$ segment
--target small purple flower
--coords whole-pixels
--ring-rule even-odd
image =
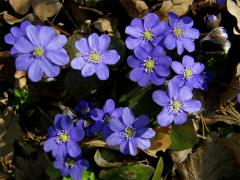
[[[185,55],[183,58],[182,63],[175,61],[174,60],[171,66],[175,73],[179,74],[175,76],[174,79],[180,86],[180,87],[185,86],[189,87],[191,89],[195,88],[200,89],[202,88],[204,81],[204,74],[203,76],[204,65],[200,63],[194,63],[194,59],[190,56]]]
[[[31,25],[26,26],[26,35],[20,37],[16,39],[14,43],[14,47],[17,51],[16,58],[15,63],[17,71],[18,70],[24,71],[28,71],[28,76],[32,82],[39,82],[42,78],[43,73],[48,77],[56,77],[60,72],[60,66],[66,65],[69,60],[66,50],[62,47],[67,43],[67,38],[63,35],[56,35],[54,29],[50,27],[46,26],[42,26],[38,27]]]
[[[219,26],[221,21],[221,18],[220,14],[216,16],[217,15],[210,14],[206,16],[205,16],[204,20],[208,29],[213,29]]]
[[[78,104],[75,109],[77,113],[79,116],[84,118],[85,117],[90,117],[91,112],[93,108],[93,104],[84,100],[80,100]]]
[[[25,21],[21,23],[20,28],[15,26],[10,29],[10,33],[6,34],[4,38],[4,39],[7,44],[14,45],[16,41],[18,38],[26,35],[26,27],[32,24],[28,21]],[[13,55],[17,54],[17,50],[13,47],[11,49],[11,55]]]
[[[73,158],[67,155],[64,159],[56,159],[53,163],[54,168],[59,169],[61,171],[61,175],[65,177],[70,176],[75,180],[81,180],[82,178],[82,171],[88,169],[89,165],[88,161],[84,159],[80,159],[82,158],[79,156],[75,158]]]
[[[110,42],[110,37],[106,34],[99,36],[95,33],[93,33],[87,38],[82,38],[78,41],[76,41],[75,45],[78,50],[79,50],[80,54],[80,55],[74,58],[71,63],[71,68],[81,70],[82,76],[86,77],[91,76],[95,73],[97,73],[96,74],[100,80],[104,80],[108,79],[109,75],[109,70],[107,65],[113,65],[117,63],[119,61],[120,57],[116,50],[107,50],[109,46]]]
[[[238,94],[237,99],[238,103],[240,103],[240,94]]]
[[[172,61],[170,57],[165,55],[163,49],[159,46],[155,46],[157,47],[145,49],[141,47],[136,47],[134,50],[134,56],[129,56],[127,60],[129,66],[133,68],[133,69],[130,74],[130,79],[135,82],[137,82],[139,86],[143,86],[143,87],[149,84],[150,83],[152,83],[156,85],[160,85],[164,83],[166,77],[169,76],[170,72],[170,68]]]
[[[48,128],[48,134],[49,138],[48,139],[44,144],[44,152],[48,152],[52,151],[52,155],[57,159],[62,159],[68,154],[72,157],[77,157],[81,152],[81,150],[77,142],[81,141],[84,137],[84,132],[82,128],[78,126],[79,127],[74,127],[73,122],[73,117],[66,115],[60,114],[56,114],[54,122],[54,126]]]
[[[158,16],[154,13],[149,13],[143,18],[145,19],[135,18],[133,19],[130,25],[126,27],[125,32],[125,33],[129,35],[126,40],[126,45],[128,49],[133,49],[139,46],[143,47],[154,46],[158,45],[163,38],[165,33],[168,29],[168,25],[164,22],[160,22]]]
[[[83,118],[82,118],[78,120],[76,125],[79,127],[82,127],[84,130],[86,137],[90,137],[95,135],[95,134],[99,132],[94,130],[96,129],[93,129],[93,125],[97,126],[99,125],[95,124],[99,122],[95,122],[91,117],[91,116]]]
[[[106,139],[112,132],[112,131],[109,127],[109,121],[113,118],[120,118],[120,117],[122,114],[122,108],[115,108],[115,104],[113,100],[112,99],[108,99],[105,103],[103,108],[102,110],[97,108],[96,108],[92,111],[92,115],[91,116],[93,120],[94,118],[95,123],[92,128],[93,131],[96,132],[102,131],[103,138]]]
[[[200,32],[199,34],[199,30],[192,28],[193,24],[193,22],[192,18],[186,16],[180,19],[177,15],[172,12],[171,11],[168,15],[169,19],[169,25],[170,27],[169,34],[165,37],[164,42],[165,47],[169,50],[172,50],[177,47],[177,52],[180,56],[183,52],[185,48],[188,52],[192,52],[196,49],[195,48],[194,40],[199,38]]]
[[[165,91],[159,90],[155,91],[152,96],[154,102],[163,107],[162,111],[158,114],[157,119],[158,122],[160,126],[164,127],[169,125],[174,121],[175,124],[178,125],[185,123],[187,119],[187,112],[194,113],[198,112],[200,110],[201,106],[201,105],[200,101],[196,100],[192,100],[193,95],[191,91],[188,87],[185,86],[181,88],[180,89],[178,85],[175,81],[171,80],[168,84],[168,95]]]
[[[135,118],[129,108],[123,108],[123,110],[121,118],[112,118],[109,122],[109,126],[113,132],[106,140],[106,141],[109,146],[113,146],[120,145],[120,151],[124,154],[130,154],[134,157],[137,153],[137,147],[144,150],[145,150],[151,147],[150,138],[151,138],[155,136],[155,131],[151,128],[147,127],[149,123],[149,119],[147,116],[143,115],[140,116],[135,119]]]

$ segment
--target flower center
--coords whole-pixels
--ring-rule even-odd
[[[89,126],[93,123],[91,119],[88,118],[84,120],[84,127],[88,127]]]
[[[60,144],[68,142],[70,140],[70,136],[69,136],[68,132],[67,132],[64,130],[63,130],[58,133],[57,142],[58,143]]]
[[[152,73],[155,67],[155,60],[150,58],[144,61],[145,72],[150,73],[151,71]]]
[[[181,101],[177,100],[176,99],[175,97],[174,99],[170,101],[170,111],[175,114],[179,112],[181,109],[182,105]]]
[[[94,63],[99,63],[101,61],[101,57],[99,53],[98,52],[94,52],[90,54],[90,61]]]
[[[187,80],[191,78],[193,74],[191,69],[185,69],[184,74],[184,76]]]
[[[66,160],[68,161],[65,162],[65,166],[69,168],[72,168],[76,166],[75,160],[70,158]]]
[[[153,35],[151,31],[150,30],[146,30],[143,34],[144,39],[149,40],[149,41],[153,39]]]
[[[182,28],[178,26],[179,27],[175,27],[173,31],[173,32],[175,36],[180,38],[181,37],[183,36],[183,29]]]
[[[127,127],[125,130],[125,133],[127,138],[131,138],[135,136],[136,131],[131,127]]]
[[[90,108],[88,107],[84,108],[83,107],[81,111],[83,115],[85,115],[89,113],[90,112]]]
[[[109,122],[110,118],[111,120],[111,115],[109,114],[105,114],[103,119],[105,123],[106,122]]]
[[[33,55],[36,57],[42,57],[44,53],[44,51],[42,47],[38,47],[34,49]]]

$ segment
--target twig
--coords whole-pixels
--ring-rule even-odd
[[[63,30],[57,26],[56,26],[53,24],[48,20],[45,21],[54,28],[60,31],[61,33],[67,35],[65,36],[69,36],[71,35],[67,32]]]
[[[103,12],[93,8],[83,7],[85,6],[79,6],[79,9],[90,11],[91,11],[102,16],[104,16],[104,13]]]
[[[61,4],[61,7],[60,8],[54,17],[51,23],[54,23],[55,20],[61,10],[63,6],[64,0],[63,0]]]

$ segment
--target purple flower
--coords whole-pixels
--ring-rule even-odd
[[[194,113],[198,112],[200,110],[201,106],[201,105],[200,101],[195,100],[191,100],[193,95],[191,91],[188,87],[184,86],[185,87],[180,88],[176,82],[171,80],[168,84],[168,94],[164,91],[160,90],[155,91],[152,96],[154,102],[163,107],[162,111],[158,114],[157,119],[158,122],[160,126],[164,127],[169,125],[173,122],[173,120],[176,125],[184,124],[187,119],[187,112]]]
[[[219,26],[221,21],[221,16],[219,15],[215,16],[215,15],[210,14],[206,16],[205,16],[204,20],[206,24],[207,28],[212,29],[213,29]]]
[[[238,94],[237,99],[237,100],[240,104],[240,94]]]
[[[110,42],[110,37],[106,34],[99,36],[95,33],[93,33],[87,38],[82,38],[78,41],[76,41],[75,45],[78,50],[79,50],[80,54],[80,55],[74,58],[71,63],[71,68],[81,70],[82,76],[86,77],[91,76],[95,73],[97,73],[96,74],[100,80],[104,80],[108,79],[109,75],[109,70],[107,65],[113,65],[117,63],[119,61],[120,57],[116,50],[107,50],[109,46]]]
[[[16,39],[14,43],[14,47],[17,51],[17,55],[15,63],[17,70],[28,71],[28,76],[32,82],[36,82],[40,81],[42,77],[43,73],[48,77],[56,77],[60,72],[60,66],[68,64],[69,58],[66,51],[63,47],[67,41],[66,37],[63,35],[56,35],[54,29],[50,27],[46,26],[42,26],[38,27],[31,25],[26,26],[26,35],[20,37]]]
[[[90,137],[95,135],[95,134],[99,132],[94,130],[96,129],[93,129],[93,125],[94,125],[98,126],[94,123],[96,123],[91,117],[91,116],[83,118],[82,118],[78,120],[76,125],[79,127],[82,127],[84,130],[86,137]]]
[[[137,148],[139,148],[145,150],[151,147],[150,138],[151,138],[155,136],[155,131],[151,128],[147,127],[149,123],[149,119],[147,116],[143,115],[140,116],[135,119],[132,113],[129,108],[123,108],[122,116],[119,118],[112,118],[109,122],[109,126],[113,132],[106,140],[106,141],[109,146],[113,146],[120,145],[120,151],[125,154],[130,154],[134,157],[137,153]]]
[[[109,121],[113,118],[120,118],[120,117],[122,114],[122,108],[115,108],[115,104],[113,100],[112,99],[108,99],[105,103],[103,108],[102,110],[97,108],[95,108],[92,112],[92,116],[91,114],[92,120],[93,118],[95,122],[92,128],[92,131],[97,132],[102,131],[103,138],[106,139],[112,132],[112,131],[109,127]]]
[[[128,49],[133,49],[139,46],[143,47],[154,46],[158,45],[163,38],[165,33],[168,29],[168,25],[164,22],[160,22],[158,16],[154,13],[149,13],[143,18],[145,19],[135,18],[133,19],[130,25],[126,27],[125,32],[125,33],[129,35],[126,40],[126,45]]]
[[[89,165],[88,161],[84,159],[80,159],[82,158],[79,156],[75,158],[73,158],[67,155],[64,159],[56,159],[53,163],[54,168],[59,169],[61,171],[61,175],[67,177],[65,176],[70,176],[75,180],[81,180],[82,178],[82,171],[88,169]]]
[[[185,55],[183,58],[182,63],[175,61],[174,60],[171,66],[175,73],[179,74],[175,76],[174,79],[180,86],[180,87],[185,86],[189,87],[191,89],[195,88],[200,89],[202,88],[204,81],[204,74],[203,76],[204,65],[200,63],[194,63],[194,59],[190,56]]]
[[[84,100],[80,100],[78,104],[75,109],[77,113],[80,117],[89,117],[91,112],[93,108],[93,107],[92,103],[88,102]]]
[[[165,55],[163,49],[159,46],[155,46],[157,47],[145,49],[141,47],[136,47],[134,50],[134,56],[129,56],[127,60],[128,61],[128,65],[133,68],[133,69],[130,74],[130,79],[135,82],[137,82],[139,86],[145,86],[149,84],[150,83],[152,83],[156,85],[160,85],[164,83],[165,77],[166,77],[170,74],[170,70],[169,69],[171,65],[172,61],[170,57]]]
[[[15,26],[10,29],[10,33],[6,34],[4,38],[4,39],[7,44],[14,45],[16,41],[18,38],[23,36],[26,35],[26,27],[32,24],[28,21],[25,21],[21,23],[20,28]],[[17,54],[17,50],[13,47],[11,49],[11,54],[13,55]]]
[[[169,19],[169,24],[170,28],[169,33],[165,38],[164,40],[164,44],[167,49],[172,50],[177,47],[177,52],[180,56],[183,52],[185,48],[188,52],[192,52],[196,49],[195,48],[194,40],[199,38],[200,32],[199,34],[199,30],[192,28],[193,24],[193,20],[189,17],[186,16],[180,19],[179,18],[177,15],[172,12],[171,11],[168,15]]]
[[[57,159],[62,159],[68,154],[72,157],[77,157],[81,152],[81,150],[77,142],[81,141],[84,137],[84,132],[82,128],[78,126],[79,127],[74,127],[73,123],[73,119],[71,116],[60,114],[56,114],[54,122],[54,126],[48,128],[48,134],[49,138],[48,139],[44,144],[44,152],[48,152],[52,151],[52,155]]]

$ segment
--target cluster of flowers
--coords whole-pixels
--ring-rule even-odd
[[[58,76],[60,72],[60,67],[58,66],[63,66],[69,64],[69,57],[64,47],[67,42],[67,38],[63,35],[57,35],[53,28],[48,26],[32,25],[29,21],[25,21],[18,27],[12,27],[9,34],[5,35],[5,42],[8,44],[13,45],[11,49],[11,55],[16,58],[15,63],[16,69],[22,71],[27,71],[29,79],[34,82],[37,82],[41,80],[44,73],[47,77],[52,78]],[[104,80],[108,79],[109,75],[109,70],[107,65],[112,65],[117,63],[120,58],[119,54],[114,50],[107,50],[109,46],[110,42],[110,37],[105,34],[99,37],[96,33],[92,33],[88,38],[82,38],[78,41],[76,41],[75,45],[79,52],[79,55],[71,61],[71,68],[81,70],[82,77],[87,77],[93,75],[95,72],[100,80]]]
[[[49,127],[48,132],[49,137],[44,146],[44,152],[52,152],[52,156],[56,159],[53,164],[55,168],[60,170],[63,176],[70,176],[75,180],[81,179],[83,170],[88,168],[88,162],[81,158],[81,150],[78,143],[85,137],[89,137],[101,132],[103,137],[109,146],[114,146],[119,145],[120,151],[125,154],[130,154],[134,156],[137,154],[137,148],[145,150],[151,147],[150,138],[155,137],[155,132],[152,128],[148,128],[149,118],[144,115],[135,118],[133,114],[129,108],[116,108],[113,99],[108,99],[105,103],[102,109],[96,108],[90,103],[84,100],[80,100],[76,108],[76,111],[78,115],[78,119],[75,124],[72,116],[60,114],[55,116],[54,125],[53,127]]]
[[[168,93],[161,90],[155,91],[153,94],[153,100],[159,105],[164,107],[157,117],[158,123],[162,126],[168,126],[174,121],[175,124],[183,124],[187,119],[187,112],[194,113],[200,110],[201,106],[200,102],[196,100],[192,100],[192,91],[194,88],[199,89],[204,89],[204,65],[200,63],[195,63],[193,58],[187,55],[183,56],[182,63],[173,60],[165,53],[164,49],[171,50],[177,48],[178,55],[181,55],[185,49],[189,52],[193,52],[195,48],[194,40],[199,38],[199,31],[193,27],[193,20],[189,17],[184,17],[180,19],[177,15],[171,12],[169,15],[169,22],[167,23],[159,20],[158,16],[156,14],[152,13],[147,14],[144,19],[134,18],[129,26],[127,26],[125,32],[129,35],[126,40],[126,46],[130,49],[134,51],[134,55],[128,57],[128,65],[133,69],[130,73],[130,79],[138,83],[139,86],[146,86],[151,83],[155,85],[162,85],[167,77],[171,74],[170,67],[177,74],[168,83]]]

